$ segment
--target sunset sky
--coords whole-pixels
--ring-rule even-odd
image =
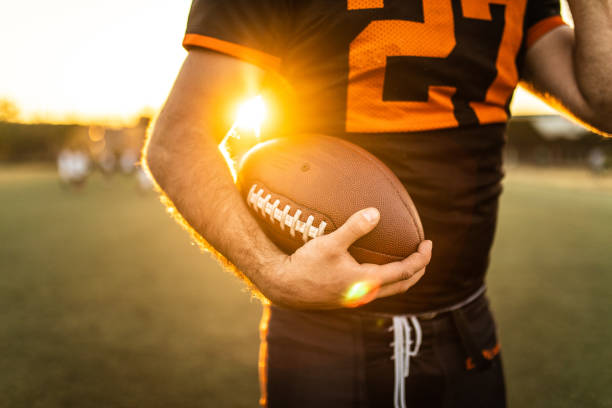
[[[3,2],[0,6],[0,35],[3,40],[0,44],[0,98],[8,98],[19,106],[24,121],[84,121],[129,120],[146,109],[154,111],[159,108],[167,94],[186,54],[181,45],[191,0],[46,0],[17,0]],[[515,97],[515,112],[520,114],[551,112],[545,105],[521,93]]]
[[[16,102],[24,114],[24,119],[38,118],[49,120],[128,118],[148,107],[158,108],[163,101],[186,53],[180,46],[191,0],[56,0],[52,1],[34,0],[3,1],[0,10],[0,32],[3,39],[0,48],[0,98],[7,97]]]

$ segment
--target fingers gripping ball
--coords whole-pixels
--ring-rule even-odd
[[[416,209],[409,195],[397,177],[381,161],[365,150],[344,140],[322,135],[302,135],[294,137],[274,139],[257,145],[246,154],[240,163],[238,181],[243,197],[269,238],[287,253],[292,253],[307,241],[336,230],[354,213],[368,207],[378,208],[381,220],[372,231],[357,240],[349,247],[349,251],[358,262],[381,264],[402,260],[417,250],[419,244],[424,238],[423,229]]]

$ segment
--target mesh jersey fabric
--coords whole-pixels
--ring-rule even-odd
[[[234,56],[279,74],[287,85],[279,94],[282,105],[280,133],[321,133],[344,138],[369,150],[389,166],[405,185],[419,211],[426,236],[434,242],[433,258],[423,278],[406,293],[370,303],[364,309],[394,313],[416,313],[442,307],[465,298],[483,284],[494,234],[502,176],[502,153],[509,103],[520,76],[521,65],[526,49],[545,33],[561,24],[559,0],[300,0],[195,0],[192,4],[183,45],[188,49],[200,47]]]

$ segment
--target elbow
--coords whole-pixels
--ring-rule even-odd
[[[589,120],[593,127],[593,131],[603,136],[610,137],[612,136],[612,99],[608,100],[601,99],[603,100],[591,101],[589,102],[591,113],[591,120]]]
[[[603,100],[599,101],[592,105],[592,109],[594,113],[594,118],[593,122],[596,128],[605,136],[612,136],[612,98],[609,100]]]
[[[607,118],[595,125],[596,129],[595,133],[608,138],[612,137],[612,121],[608,118]]]
[[[586,108],[584,110],[586,113],[584,120],[594,128],[591,130],[604,136],[612,136],[612,92],[605,87],[600,87],[596,88],[591,86],[592,87],[583,87],[582,92],[582,97]]]

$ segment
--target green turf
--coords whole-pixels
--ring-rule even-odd
[[[502,202],[497,238],[492,257],[489,279],[492,302],[497,312],[507,373],[510,398],[513,407],[612,407],[612,254],[612,189],[599,187],[598,180],[587,174],[575,176],[574,171],[543,174],[521,171],[509,176]],[[562,178],[569,181],[561,186],[555,185]]]
[[[106,179],[97,175],[79,192],[62,191],[53,172],[42,168],[0,168],[0,407],[255,407],[258,396],[256,365],[260,307],[242,289],[242,285],[191,244],[186,234],[166,215],[154,194],[138,194],[134,180],[119,176]],[[563,172],[547,173],[516,171],[507,179],[489,281],[490,292],[499,323],[512,407],[612,407],[612,298],[612,189],[594,186],[588,175],[579,175],[575,180]],[[552,182],[560,177],[574,180],[561,186]]]

